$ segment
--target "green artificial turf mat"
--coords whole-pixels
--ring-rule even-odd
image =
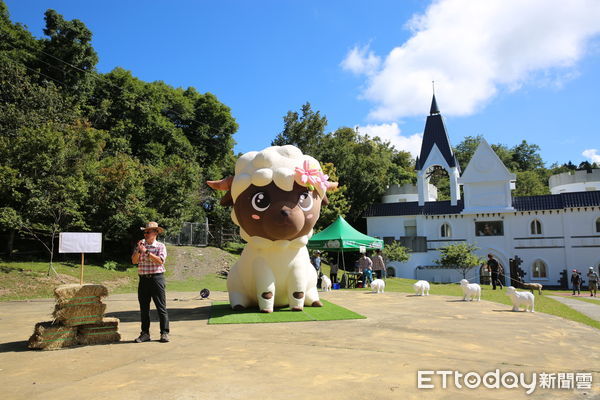
[[[261,313],[255,308],[239,311],[232,310],[229,302],[222,301],[212,303],[208,324],[233,324],[256,323],[292,322],[309,321],[344,320],[351,319],[364,319],[365,317],[350,310],[321,299],[324,307],[305,307],[303,311],[291,311],[290,307],[280,308],[276,308],[273,313]]]

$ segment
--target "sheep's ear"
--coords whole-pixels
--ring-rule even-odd
[[[327,205],[329,204],[329,201],[327,197],[326,193],[325,193],[322,200],[322,204]]]
[[[207,181],[206,183],[213,189],[226,191],[230,190],[232,185],[233,180],[233,176],[229,176],[229,177],[216,181]]]
[[[231,206],[234,204],[232,196],[230,191],[227,191],[225,195],[221,198],[220,203],[223,206]]]

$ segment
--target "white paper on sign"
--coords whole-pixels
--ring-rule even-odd
[[[59,253],[102,253],[102,233],[98,233],[94,232],[90,233],[78,232],[62,232],[59,236]]]

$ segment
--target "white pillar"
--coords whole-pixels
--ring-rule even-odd
[[[450,180],[449,184],[451,193],[451,205],[457,205],[457,201],[461,199],[460,192],[458,182],[459,174],[458,169],[457,167],[453,167],[449,172],[449,180]]]

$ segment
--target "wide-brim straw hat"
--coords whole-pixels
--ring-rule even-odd
[[[160,227],[157,222],[155,222],[151,221],[153,222],[148,222],[145,227],[141,227],[139,228],[143,231],[146,231],[152,229],[156,229],[158,232],[158,234],[162,234],[164,232],[164,228]]]

